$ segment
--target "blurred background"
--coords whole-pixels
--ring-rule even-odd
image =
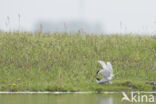
[[[76,32],[81,31],[87,33],[107,34],[116,33],[125,34],[125,33],[148,34],[156,34],[156,0],[0,0],[0,30],[3,31],[27,31],[34,32],[38,31],[43,32]]]

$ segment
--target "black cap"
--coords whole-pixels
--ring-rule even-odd
[[[98,69],[97,73],[97,75],[99,71]]]
[[[101,79],[97,78],[95,78],[99,81]]]

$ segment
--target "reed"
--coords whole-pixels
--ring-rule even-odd
[[[103,35],[89,34],[85,35],[79,34],[67,34],[54,33],[50,34],[34,33],[7,33],[1,32],[0,35],[0,91],[27,91],[25,90],[33,91],[110,91],[137,90],[150,91],[156,87],[155,85],[150,85],[144,82],[148,81],[156,81],[156,40],[155,36],[138,36],[133,34],[119,35],[121,34]],[[98,60],[110,61],[112,64],[114,69],[114,73],[119,73],[114,77],[115,79],[112,85],[104,84],[106,85],[98,85],[95,80],[95,74],[102,67],[98,64]]]

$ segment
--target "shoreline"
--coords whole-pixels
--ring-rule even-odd
[[[113,91],[110,92],[108,91],[101,92],[93,91],[89,91],[75,92],[71,92],[69,91],[65,92],[53,91],[55,92],[47,91],[19,91],[15,92],[7,91],[0,91],[0,94],[100,94],[98,93],[103,94],[116,94],[124,92],[129,93],[133,92],[136,93],[151,93],[156,94],[156,91],[151,92],[153,91],[118,91],[120,92],[116,91],[111,92]]]

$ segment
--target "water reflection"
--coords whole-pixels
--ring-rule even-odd
[[[121,104],[121,97],[120,95],[122,94],[110,94],[112,95],[108,94],[0,94],[0,104]]]
[[[97,103],[98,104],[113,104],[113,98],[111,97],[97,97],[96,101]]]

